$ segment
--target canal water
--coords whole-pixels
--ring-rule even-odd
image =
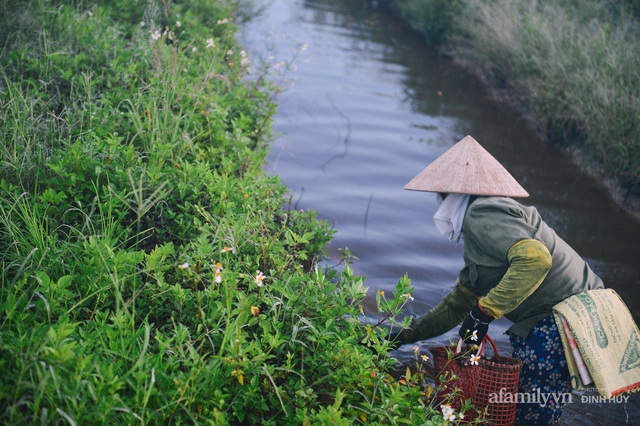
[[[256,16],[240,27],[241,42],[251,57],[254,74],[259,72],[261,60],[272,64],[272,77],[286,89],[277,95],[278,110],[272,125],[275,133],[268,159],[267,172],[278,175],[291,192],[293,208],[317,210],[321,219],[327,220],[337,232],[328,249],[330,262],[337,264],[346,248],[359,259],[351,265],[357,275],[364,276],[369,292],[364,307],[369,321],[376,322],[375,295],[378,290],[391,294],[399,278],[407,273],[415,288],[405,314],[419,316],[438,303],[450,289],[462,264],[463,243],[451,243],[438,233],[431,219],[438,206],[434,194],[402,190],[408,181],[458,140],[470,134],[498,159],[532,195],[522,202],[536,206],[548,223],[586,259],[607,284],[621,295],[637,320],[640,316],[640,266],[639,258],[640,223],[618,208],[603,186],[578,170],[567,157],[537,138],[518,115],[496,103],[475,78],[426,45],[421,38],[373,1],[355,0],[255,0]],[[609,420],[640,419],[639,398],[632,398],[628,404],[580,404],[579,396],[566,412],[564,420],[596,425],[604,407]],[[491,325],[491,332],[501,352],[511,354],[508,339],[503,333],[510,323],[502,318]],[[421,350],[446,343],[458,336],[457,329],[421,345]],[[396,353],[400,359],[412,357],[412,347],[405,347]]]

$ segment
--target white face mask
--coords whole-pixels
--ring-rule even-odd
[[[434,215],[433,219],[437,228],[442,235],[452,241],[457,242],[462,238],[462,227],[470,196],[469,194],[448,194],[443,201],[441,196],[437,193],[437,198],[440,203],[440,206]]]

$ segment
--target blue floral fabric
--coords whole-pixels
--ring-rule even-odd
[[[510,333],[510,341],[514,349],[513,357],[523,361],[519,385],[520,398],[516,410],[516,425],[552,425],[557,422],[566,403],[570,401],[572,388],[564,350],[559,332],[553,315],[549,315],[536,323],[526,339]]]

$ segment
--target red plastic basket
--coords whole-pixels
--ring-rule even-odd
[[[436,384],[438,388],[437,402],[441,403],[448,402],[454,410],[460,410],[462,403],[470,398],[474,407],[481,411],[487,409],[489,424],[499,426],[513,425],[515,421],[516,398],[522,361],[517,359],[500,355],[493,339],[487,335],[485,339],[477,350],[467,346],[463,346],[461,340],[455,345],[437,347],[430,349],[434,360],[434,368]],[[493,356],[489,358],[483,355],[486,340],[493,349]],[[471,353],[478,353],[481,357],[476,366],[471,363]]]
[[[463,403],[469,398],[474,400],[477,392],[477,384],[480,378],[481,373],[481,369],[479,365],[472,365],[470,362],[470,355],[479,351],[469,346],[462,346],[460,341],[458,345],[442,346],[429,349],[433,355],[435,379],[437,388],[436,400],[438,404],[449,403],[454,410],[459,411]]]

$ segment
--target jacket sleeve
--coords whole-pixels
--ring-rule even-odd
[[[452,291],[444,297],[442,301],[426,314],[413,320],[409,329],[403,331],[404,340],[408,343],[431,338],[441,335],[460,324],[468,314],[472,306],[477,303],[478,297],[457,282]]]
[[[538,288],[547,275],[552,265],[552,258],[547,248],[542,242],[532,239],[526,239],[518,242],[509,249],[507,255],[509,264],[509,268],[498,284],[479,300],[479,304],[483,311],[495,318],[499,318],[515,309]]]

